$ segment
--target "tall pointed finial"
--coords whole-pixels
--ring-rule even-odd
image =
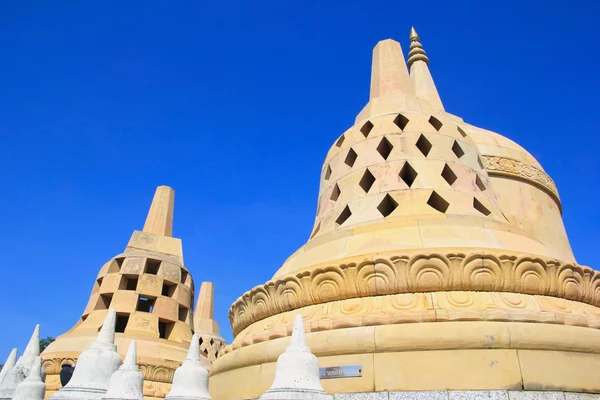
[[[158,235],[172,237],[174,206],[174,197],[175,193],[173,189],[167,186],[159,186],[156,190],[147,218],[144,225],[143,231],[149,233]]]
[[[408,68],[410,69],[413,63],[418,60],[423,61],[427,64],[430,62],[425,52],[421,43],[419,42],[420,38],[416,31],[414,27],[411,28],[410,39],[411,43],[409,52],[408,57]]]
[[[414,94],[404,57],[400,44],[394,40],[389,39],[378,42],[373,51],[373,57],[371,83],[371,91],[370,95],[371,99],[383,97],[387,97],[402,94]]]
[[[39,356],[40,354],[40,344],[39,346],[40,338],[40,325],[38,324],[35,328],[33,333],[27,346],[23,354],[23,356]]]
[[[186,360],[196,361],[200,361],[200,353],[199,338],[197,333],[195,333],[192,337]]]
[[[444,107],[428,67],[429,60],[420,42],[420,38],[413,26],[410,33],[410,38],[411,42],[408,57],[408,66],[410,70],[410,76],[415,92],[424,111],[432,113],[444,112]]]
[[[206,319],[214,319],[214,284],[211,282],[202,282],[200,289],[197,303],[196,308],[194,312],[199,318]]]
[[[116,320],[116,309],[109,309],[107,315],[99,333],[97,337],[96,341],[100,342],[104,342],[112,344],[114,343],[115,332]]]
[[[0,372],[0,383],[1,383],[4,377],[11,368],[16,364],[18,351],[17,348],[13,348],[11,352],[3,365],[2,369]]]
[[[298,313],[295,318],[294,326],[291,337],[291,341],[288,349],[309,351],[306,342],[306,337],[304,325],[302,316]]]
[[[137,348],[136,341],[131,341],[130,345],[127,352],[123,365],[121,368],[126,369],[137,369]]]

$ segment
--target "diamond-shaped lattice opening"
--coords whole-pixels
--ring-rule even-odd
[[[414,168],[407,162],[405,162],[405,163],[401,170],[399,174],[399,177],[406,183],[408,187],[411,187],[415,180],[418,174]]]
[[[350,148],[344,162],[346,164],[351,167],[353,166],[357,158],[357,153],[351,148]]]
[[[403,131],[408,123],[410,121],[404,115],[400,114],[398,114],[396,118],[395,118],[393,122],[397,126]]]
[[[386,160],[394,147],[388,139],[384,137],[379,144],[376,150],[377,150],[380,155]]]
[[[485,191],[486,189],[486,187],[484,183],[479,176],[480,175],[476,175],[476,179],[475,182],[480,191]]]
[[[460,159],[465,153],[464,152],[461,147],[457,141],[454,141],[452,148],[453,153],[457,156],[456,157]]]
[[[328,165],[325,172],[324,179],[327,180],[330,178],[332,171],[331,167]]]
[[[310,237],[311,240],[319,231],[320,229],[320,222],[319,222],[313,231]]]
[[[450,167],[446,164],[443,169],[441,174],[442,176],[450,186],[457,180],[457,177]]]
[[[188,271],[186,271],[182,269],[181,272],[181,283],[184,284],[185,284],[189,274]]]
[[[343,135],[336,141],[335,146],[339,148],[340,147],[341,147],[345,139],[345,135]]]
[[[361,133],[366,137],[364,138],[368,137],[369,133],[370,133],[374,126],[370,121],[368,121],[360,128]]]
[[[466,132],[461,128],[457,126],[457,129],[459,133],[460,133],[463,138],[467,136]]]
[[[359,185],[367,194],[370,189],[374,183],[376,179],[369,169],[366,169],[366,170],[361,179],[359,183]]]
[[[115,332],[118,333],[124,333],[129,319],[129,314],[117,314],[116,319],[115,328]]]
[[[341,191],[338,185],[339,184],[335,184],[331,195],[330,198],[333,201],[337,201],[340,195]]]
[[[342,212],[340,214],[336,220],[336,222],[337,226],[341,226],[352,214],[349,208],[349,206],[346,206]]]
[[[116,258],[115,260],[117,265],[119,269],[120,270],[125,259],[124,257],[119,257],[121,258]]]
[[[484,169],[485,167],[481,158],[481,157],[478,156],[477,159],[479,165],[481,169]]]
[[[397,208],[398,204],[388,193],[380,203],[377,208],[380,213],[385,217],[389,215]]]
[[[423,134],[422,133],[416,143],[417,147],[426,158],[432,148],[431,144]]]
[[[473,198],[473,207],[478,211],[486,216],[490,215],[492,213],[478,200],[476,199],[478,198]]]
[[[442,128],[443,124],[441,124],[443,123],[433,116],[431,116],[428,122],[438,131]]]
[[[436,210],[440,212],[445,213],[449,207],[449,203],[440,196],[437,192],[433,191],[429,198],[427,202],[427,204]]]

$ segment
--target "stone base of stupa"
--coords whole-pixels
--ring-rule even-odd
[[[600,394],[594,394],[571,392],[549,391],[507,391],[501,390],[479,391],[449,391],[405,391],[383,392],[351,393],[337,394],[333,395],[334,400],[595,400],[600,399]]]
[[[138,365],[144,376],[144,385],[143,390],[145,400],[161,400],[169,393],[174,373],[186,356],[189,343],[182,343],[179,348],[172,343],[161,339],[145,338],[137,338],[138,348]],[[59,373],[63,364],[68,363],[75,364],[80,353],[91,344],[95,337],[92,333],[88,336],[78,336],[76,341],[71,340],[57,341],[43,353],[43,365],[47,372],[46,383],[47,388],[45,398],[49,397],[61,388]],[[115,339],[118,351],[123,357],[132,339],[117,333]],[[156,357],[149,357],[153,352]],[[203,359],[207,365],[209,360]],[[145,353],[141,357],[139,353]]]

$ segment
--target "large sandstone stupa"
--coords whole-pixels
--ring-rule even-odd
[[[384,39],[374,49],[369,102],[356,118],[355,124],[337,139],[327,155],[322,170],[316,220],[308,242],[292,255],[268,282],[245,293],[232,305],[229,315],[235,339],[212,366],[210,382],[211,397],[218,400],[256,398],[267,391],[273,379],[276,359],[286,348],[297,312],[304,317],[309,347],[319,359],[320,367],[360,366],[360,377],[322,380],[323,387],[328,393],[443,390],[511,389],[600,392],[600,273],[575,262],[561,216],[561,201],[552,179],[525,149],[502,135],[474,126],[445,111],[428,67],[429,61],[413,29],[407,64],[399,43]]]
[[[80,354],[94,341],[110,309],[117,310],[115,343],[121,356],[125,356],[131,341],[137,341],[137,355],[140,367],[144,375],[144,395],[146,400],[163,399],[169,391],[174,373],[186,357],[193,331],[198,333],[203,364],[208,368],[224,344],[213,316],[213,283],[203,282],[197,306],[198,316],[193,316],[194,284],[191,274],[184,265],[181,239],[172,237],[174,206],[174,190],[166,186],[159,186],[156,191],[143,230],[134,232],[124,252],[113,257],[100,269],[89,300],[81,318],[73,328],[61,336],[42,353],[44,367],[48,373],[46,398],[61,388],[59,376],[62,365],[75,363]]]

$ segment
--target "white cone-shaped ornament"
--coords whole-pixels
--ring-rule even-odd
[[[40,328],[37,324],[30,339],[27,347],[22,355],[11,369],[7,370],[6,374],[0,384],[0,400],[9,400],[13,398],[16,389],[19,384],[24,381],[29,374],[35,363],[39,358],[40,354],[39,344],[40,332]]]
[[[19,384],[15,391],[13,400],[42,400],[44,397],[46,386],[42,379],[41,371],[42,365],[42,358],[38,356],[36,361],[34,363],[29,374],[25,380]]]
[[[284,352],[278,357],[274,382],[268,392],[261,396],[260,400],[329,400],[333,398],[324,391],[320,382],[318,360],[311,352],[309,348],[306,344],[306,338],[302,316],[297,314],[292,334],[291,342]]]
[[[139,369],[136,361],[137,357],[136,346],[136,342],[132,341],[130,345],[126,356],[123,365],[115,372],[111,376],[107,392],[102,399],[105,400],[143,400],[143,374]]]
[[[110,309],[96,340],[89,347],[80,354],[72,377],[67,385],[49,398],[55,400],[100,400],[106,393],[111,375],[118,369],[121,364],[121,358],[117,352],[114,343],[116,316],[115,309]]]
[[[0,372],[0,385],[2,381],[2,380],[9,370],[15,366],[17,358],[17,354],[18,352],[17,348],[14,348],[9,355],[3,366],[2,370]]]
[[[199,336],[195,333],[192,338],[187,357],[179,368],[175,372],[171,389],[165,400],[212,400],[208,391],[208,372],[203,366],[200,360]]]

